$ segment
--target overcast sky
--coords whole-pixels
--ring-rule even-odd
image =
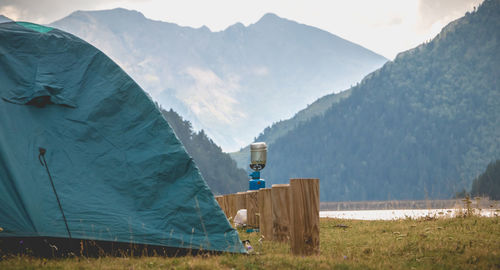
[[[266,13],[271,12],[288,19],[320,28],[370,49],[392,60],[400,52],[414,47],[434,37],[449,22],[460,17],[477,7],[483,0],[337,0],[251,0],[244,1],[232,0],[67,0],[0,0],[0,14],[15,20],[29,21],[41,24],[47,24],[64,17],[77,10],[96,10],[120,7],[137,10],[143,13],[147,18],[176,23],[183,26],[200,27],[205,24],[213,31],[220,31],[237,22],[247,25],[254,23]]]

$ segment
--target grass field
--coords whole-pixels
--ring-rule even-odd
[[[153,257],[112,257],[90,258],[80,257],[57,259],[47,259],[24,256],[3,257],[0,263],[0,269],[491,269],[500,269],[500,217],[487,218],[473,217],[448,219],[428,218],[413,220],[409,219],[393,221],[365,221],[330,219],[320,219],[320,255],[307,257],[290,256],[288,244],[260,241],[257,233],[240,232],[241,239],[250,239],[254,251],[249,255],[237,255],[233,254],[194,256],[175,258]]]

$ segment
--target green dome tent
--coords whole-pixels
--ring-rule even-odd
[[[245,252],[237,233],[230,225],[193,161],[147,94],[120,68],[104,54],[81,39],[59,30],[29,23],[7,22],[0,25],[0,249],[12,248],[13,243],[21,245],[30,239],[43,239],[47,243],[54,239],[89,240],[115,244],[135,244],[177,250],[203,250],[241,253]],[[17,242],[8,241],[15,238]]]

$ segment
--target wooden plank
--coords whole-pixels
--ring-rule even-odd
[[[259,221],[258,216],[259,210],[258,197],[258,193],[257,189],[252,191],[248,191],[246,197],[247,217],[247,226],[254,228],[258,228],[259,226]]]
[[[215,198],[219,206],[224,213],[225,213],[224,210],[223,200],[223,196],[219,195],[215,196]]]
[[[237,192],[235,197],[236,197],[235,205],[236,207],[236,214],[238,210],[242,209],[246,209],[246,192]]]
[[[276,184],[272,186],[271,192],[272,194],[272,211],[273,233],[273,241],[288,242],[290,235],[290,184]]]
[[[220,203],[221,207],[224,212],[226,216],[227,219],[229,216],[228,208],[228,204],[227,195],[223,195],[221,199],[220,198]]]
[[[227,197],[227,206],[228,215],[228,219],[232,221],[233,220],[236,214],[236,194],[229,194],[224,197]]]
[[[271,188],[263,188],[258,191],[259,214],[259,230],[264,240],[272,240],[273,236],[272,225],[272,199]]]
[[[291,229],[290,246],[293,255],[312,255],[319,254],[320,249],[319,242],[319,179],[290,179],[290,195],[291,207],[290,211],[291,217]]]

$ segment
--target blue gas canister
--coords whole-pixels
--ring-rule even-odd
[[[258,190],[262,188],[265,188],[265,180],[263,179],[251,179],[249,182],[249,190]]]

